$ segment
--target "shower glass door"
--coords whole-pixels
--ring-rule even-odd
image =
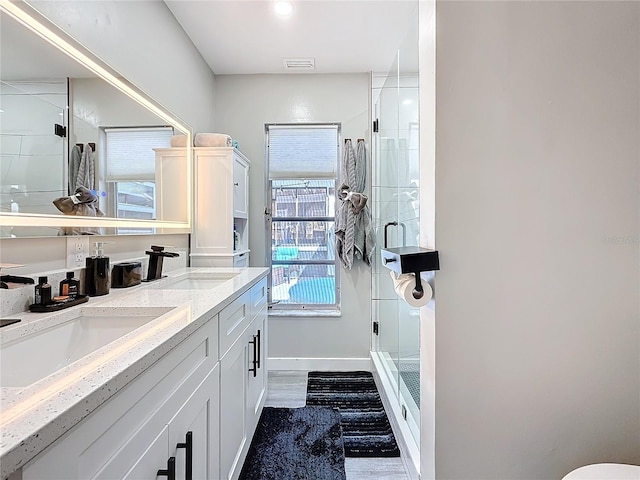
[[[386,242],[387,247],[419,246],[419,145],[418,75],[412,66],[417,64],[417,53],[409,41],[405,47],[399,50],[391,70],[384,76],[374,76],[372,80],[374,113],[378,121],[378,133],[374,134],[375,150],[372,187],[374,224],[378,237],[373,274],[373,314],[378,326],[378,335],[373,336],[373,347],[384,364],[388,376],[394,384],[394,393],[405,415],[410,430],[417,444],[419,440],[420,371],[419,340],[420,336],[419,309],[410,307],[395,294],[389,269],[381,264],[379,250]],[[417,46],[417,31],[414,39]]]
[[[373,267],[373,301],[372,310],[378,325],[378,335],[373,337],[375,350],[379,352],[387,374],[392,380],[394,387],[393,395],[398,399],[399,393],[397,385],[399,381],[399,325],[398,298],[395,294],[389,269],[381,264],[380,248],[384,246],[393,247],[402,245],[402,234],[399,229],[398,220],[398,204],[397,200],[399,167],[398,150],[398,112],[399,100],[398,77],[398,65],[397,60],[387,74],[374,77],[374,111],[378,126],[378,132],[374,134],[374,160],[372,181],[373,210],[372,215],[377,238]]]
[[[386,75],[373,75],[372,80],[372,103],[378,124],[378,132],[374,134],[374,152],[372,192],[373,198],[373,222],[377,233],[378,249],[386,243],[387,247],[419,246],[419,180],[420,176],[419,153],[418,65],[418,25],[416,21],[410,28],[406,39],[398,51],[393,65]],[[391,380],[395,396],[416,445],[420,444],[420,313],[395,294],[389,268],[383,266],[377,250],[373,270],[373,314],[378,326],[378,335],[373,336],[373,349],[384,366],[386,376]]]
[[[401,232],[405,234],[401,244],[407,246],[419,246],[419,142],[418,117],[418,78],[416,74],[399,74],[398,99],[398,155],[397,216]],[[418,308],[411,307],[403,300],[397,299],[398,325],[398,383],[399,395],[407,411],[407,422],[415,439],[419,443],[420,369],[420,317]],[[402,51],[399,54],[401,62],[406,52]]]

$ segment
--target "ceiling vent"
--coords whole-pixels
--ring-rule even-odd
[[[298,71],[310,71],[315,70],[315,58],[282,58],[283,64],[285,70],[293,72]]]

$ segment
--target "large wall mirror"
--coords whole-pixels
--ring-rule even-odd
[[[185,144],[190,145],[190,129],[125,79],[26,4],[0,0],[0,238],[35,236],[104,234],[181,233],[190,231],[190,149],[185,146],[183,151],[169,149],[173,135],[186,135]]]

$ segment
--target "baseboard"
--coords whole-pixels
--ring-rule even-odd
[[[419,480],[420,476],[419,471],[420,458],[419,460],[419,446],[416,445],[410,430],[402,416],[402,413],[398,402],[396,398],[391,399],[388,393],[393,387],[385,372],[381,362],[372,351],[371,363],[373,367],[372,372],[380,394],[385,409],[398,443],[407,472],[411,480]]]
[[[268,370],[313,371],[372,371],[372,364],[370,358],[310,358],[270,357],[267,362]]]

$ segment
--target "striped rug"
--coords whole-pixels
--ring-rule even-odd
[[[346,457],[398,457],[400,453],[371,372],[356,371],[354,372],[309,372],[308,378],[306,402],[307,406],[314,406],[337,407],[340,413]]]

